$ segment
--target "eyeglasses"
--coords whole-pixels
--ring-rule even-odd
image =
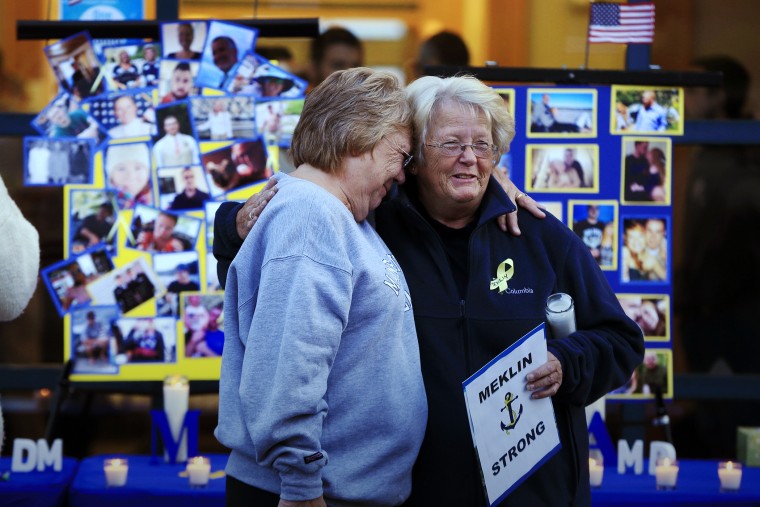
[[[438,143],[439,144],[426,143],[426,146],[441,149],[445,156],[458,156],[464,152],[467,147],[470,147],[477,158],[490,158],[496,153],[497,149],[495,146],[486,142],[478,142],[470,144],[466,144],[453,141],[448,141],[450,142]]]
[[[411,163],[414,157],[414,156],[408,153],[392,142],[387,138],[383,137],[390,145],[404,157],[402,163],[402,169],[406,169]]]

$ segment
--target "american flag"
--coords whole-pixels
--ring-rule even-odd
[[[591,7],[591,17],[588,35],[588,42],[593,43],[639,43],[652,44],[654,35],[655,9],[654,3],[619,4],[615,3],[593,3]]]

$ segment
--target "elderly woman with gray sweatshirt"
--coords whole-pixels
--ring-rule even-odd
[[[296,171],[278,175],[278,189],[230,266],[225,293],[225,337],[220,384],[219,421],[215,435],[231,452],[227,467],[227,506],[389,506],[402,504],[411,491],[411,471],[423,438],[427,416],[426,399],[420,370],[419,353],[408,286],[398,263],[366,218],[396,182],[402,183],[411,148],[411,114],[402,89],[394,76],[364,68],[335,72],[309,95],[291,144]]]

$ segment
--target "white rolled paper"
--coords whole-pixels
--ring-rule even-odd
[[[576,325],[573,300],[570,295],[563,293],[558,293],[550,295],[547,299],[546,308],[547,322],[553,338],[564,338],[576,331]]]

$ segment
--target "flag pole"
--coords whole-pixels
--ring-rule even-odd
[[[589,69],[589,52],[590,44],[589,39],[590,29],[592,18],[592,11],[591,6],[594,2],[594,0],[589,0],[589,8],[587,28],[586,38],[585,45],[585,50],[584,69]]]

